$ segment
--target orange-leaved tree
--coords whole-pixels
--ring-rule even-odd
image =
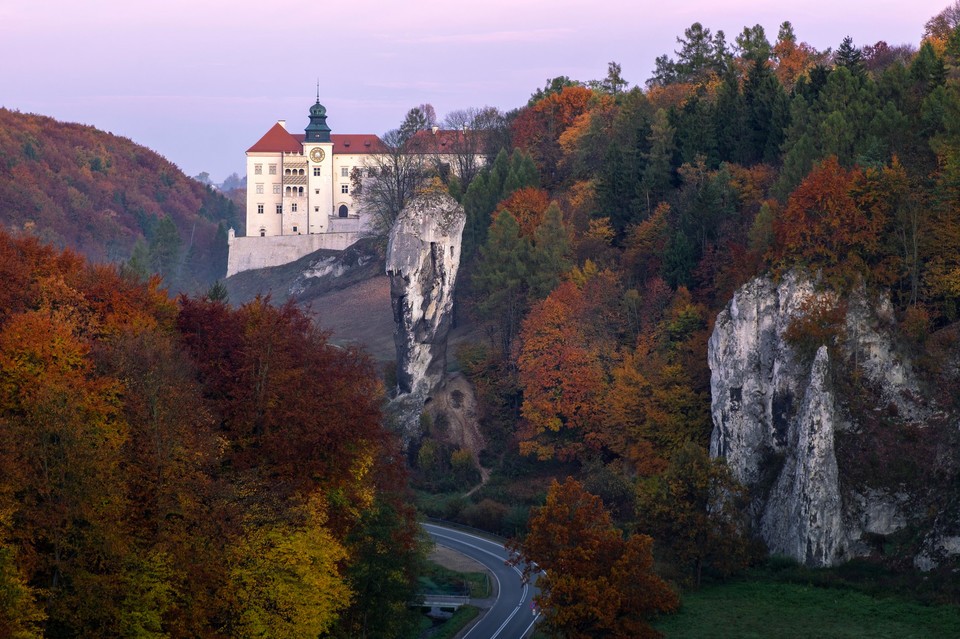
[[[583,87],[565,87],[561,92],[551,94],[531,107],[524,108],[511,125],[511,130],[516,147],[530,153],[539,170],[545,186],[553,186],[563,181],[563,176],[557,172],[563,157],[563,151],[560,145],[559,138],[581,115],[589,111],[595,96],[593,91]]]
[[[570,639],[605,637],[640,639],[661,636],[648,625],[653,616],[675,610],[678,604],[677,596],[653,570],[652,541],[647,535],[635,534],[627,538],[614,525],[600,498],[585,491],[580,483],[568,477],[563,484],[553,481],[544,506],[533,511],[527,537],[522,541],[512,540],[509,546],[516,554],[510,562],[514,565],[523,565],[524,580],[531,581],[536,574],[540,593],[535,599],[545,617],[538,627],[549,636]]]
[[[588,450],[601,450],[606,444],[599,417],[607,377],[617,350],[618,332],[623,322],[619,310],[619,283],[610,271],[598,272],[589,264],[584,273],[576,271],[570,279],[560,284],[546,299],[534,306],[523,324],[517,361],[524,398],[522,413],[527,425],[520,434],[520,451],[525,454],[535,454],[541,459],[576,459]]]
[[[545,211],[550,203],[549,194],[544,190],[531,187],[526,187],[515,191],[497,205],[497,211],[506,210],[513,214],[519,225],[521,234],[532,242],[536,230],[540,225],[543,219]]]
[[[822,269],[830,279],[840,282],[850,282],[867,271],[866,267],[875,257],[884,220],[879,209],[865,210],[859,207],[853,191],[863,177],[859,170],[846,170],[839,165],[837,158],[832,156],[816,166],[791,195],[786,207],[774,224],[776,243],[775,253],[783,267],[799,264]]]

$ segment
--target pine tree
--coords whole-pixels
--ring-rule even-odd
[[[511,352],[510,347],[519,330],[520,322],[528,306],[530,267],[530,242],[520,234],[520,228],[512,214],[505,210],[500,212],[491,228],[481,252],[482,258],[473,277],[474,288],[480,300],[477,310],[482,320],[492,329],[498,340],[502,355],[506,357]]]
[[[713,119],[715,123],[718,157],[721,162],[725,161],[743,164],[746,153],[744,148],[750,138],[750,134],[746,121],[746,108],[739,86],[739,80],[732,70],[727,72],[723,82],[718,91],[715,106],[715,114]]]
[[[562,275],[572,267],[568,254],[570,247],[569,233],[563,224],[561,210],[554,201],[547,209],[542,222],[535,232],[535,242],[532,254],[532,267],[530,281],[531,297],[535,299],[544,299],[559,283]]]
[[[169,216],[165,216],[159,221],[154,235],[149,245],[150,265],[152,272],[160,274],[166,279],[168,284],[174,284],[179,276],[181,262],[183,241],[173,220]]]
[[[846,36],[837,51],[835,58],[836,64],[849,70],[851,74],[858,78],[864,75],[863,55],[861,50],[853,45],[853,41],[851,36]]]
[[[646,201],[646,207],[648,215],[671,187],[674,173],[673,168],[673,158],[676,148],[674,141],[675,130],[670,126],[666,113],[662,108],[655,115],[648,140],[649,152],[644,155],[645,164],[641,185]]]

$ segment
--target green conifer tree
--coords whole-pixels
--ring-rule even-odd
[[[561,276],[573,266],[569,258],[570,244],[569,234],[563,223],[561,210],[556,202],[552,202],[547,209],[541,223],[535,231],[535,241],[532,252],[530,283],[531,295],[534,299],[544,299],[561,282]]]
[[[530,242],[521,235],[519,225],[511,213],[504,210],[499,213],[489,232],[486,242],[481,250],[482,256],[473,278],[474,290],[480,300],[476,310],[481,319],[496,336],[503,356],[509,356],[511,345],[519,330],[521,320],[528,306],[528,300],[531,257]]]

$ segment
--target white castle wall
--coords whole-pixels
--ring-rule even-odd
[[[359,234],[355,231],[350,231],[302,235],[288,235],[241,237],[236,237],[234,230],[230,229],[228,236],[229,251],[228,258],[227,277],[248,270],[277,266],[291,262],[319,249],[344,250],[358,240]]]

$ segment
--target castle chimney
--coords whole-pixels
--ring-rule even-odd
[[[436,135],[439,129],[439,127],[435,125],[431,127],[431,128],[433,135]]]
[[[278,119],[278,124],[285,129],[286,129],[286,121],[283,119],[279,120]]]

